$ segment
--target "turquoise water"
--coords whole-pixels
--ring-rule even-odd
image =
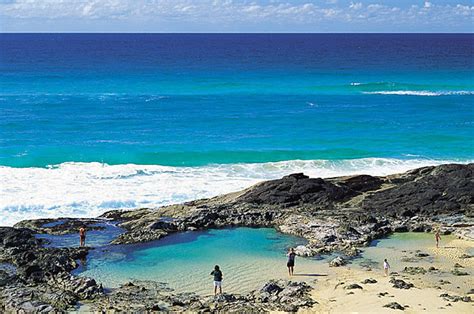
[[[246,292],[259,287],[268,279],[287,277],[286,260],[286,253],[289,247],[293,247],[299,244],[305,244],[307,240],[279,233],[271,228],[235,228],[173,234],[158,241],[144,244],[123,245],[100,248],[91,251],[85,267],[78,270],[81,276],[91,276],[107,287],[114,287],[133,279],[144,280],[152,280],[169,283],[170,287],[180,291],[190,291],[208,294],[212,291],[212,276],[209,275],[216,263],[221,267],[224,275],[223,287],[228,292]],[[302,276],[294,278],[311,278],[316,275],[312,266],[318,264],[317,260],[297,258],[295,272]]]
[[[95,34],[0,34],[0,221],[0,225],[10,225],[22,219],[38,217],[79,217],[96,216],[108,210],[119,208],[154,207],[239,190],[260,181],[296,172],[323,177],[363,173],[379,175],[403,171],[416,167],[451,162],[468,162],[474,160],[474,81],[473,34]]]
[[[354,260],[356,264],[362,264],[371,265],[375,268],[382,269],[383,261],[386,258],[392,266],[392,271],[401,271],[406,266],[418,266],[417,261],[403,260],[403,257],[407,258],[412,257],[418,252],[429,253],[430,256],[427,257],[422,261],[432,263],[434,260],[431,250],[435,248],[436,244],[434,234],[421,232],[418,233],[410,232],[404,233],[394,233],[385,238],[373,241],[368,248],[360,248],[364,251],[362,254],[363,258]],[[455,238],[454,236],[448,235],[442,237],[441,246]],[[443,258],[438,258],[438,260],[443,260]]]

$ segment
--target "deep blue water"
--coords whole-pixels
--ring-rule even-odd
[[[25,212],[52,217],[58,210],[67,215],[86,215],[117,207],[131,207],[176,202],[238,189],[258,181],[297,171],[323,176],[362,172],[380,174],[449,161],[466,162],[473,159],[474,35],[468,34],[102,34],[0,34],[0,166],[0,175],[5,183],[0,209],[10,216],[6,223],[20,219]],[[82,196],[70,196],[79,189],[74,184],[84,188]],[[173,191],[163,188],[164,184],[178,187]],[[25,182],[43,182],[30,188]],[[141,187],[140,191],[130,191],[131,185]],[[197,187],[191,193],[187,184]],[[100,169],[93,162],[104,163]],[[20,198],[24,194],[30,195],[30,199]],[[54,166],[45,172],[41,168]]]

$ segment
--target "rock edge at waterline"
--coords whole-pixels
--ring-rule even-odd
[[[110,306],[117,310],[126,310],[125,303],[112,302],[111,295],[129,295],[140,307],[127,310],[157,311],[170,310],[223,311],[252,309],[256,311],[275,310],[294,311],[301,307],[310,307],[315,303],[308,298],[309,286],[289,282],[268,282],[262,290],[245,295],[225,295],[214,300],[190,294],[177,294],[163,286],[139,283],[135,283],[107,293],[91,278],[77,277],[69,273],[78,266],[77,261],[86,257],[89,249],[79,248],[45,248],[43,242],[35,238],[35,233],[63,234],[76,233],[79,225],[100,229],[96,222],[107,220],[118,224],[126,231],[113,240],[114,244],[145,242],[159,239],[171,233],[182,231],[236,226],[273,227],[282,232],[303,237],[309,240],[308,245],[297,247],[298,255],[307,256],[340,250],[349,256],[358,255],[358,248],[392,232],[417,231],[428,231],[439,227],[443,233],[452,233],[468,239],[474,239],[474,165],[447,164],[442,166],[420,168],[401,174],[379,177],[364,175],[324,179],[308,177],[302,174],[292,174],[281,179],[263,182],[240,192],[154,209],[139,209],[131,211],[112,211],[94,219],[62,219],[67,223],[55,224],[56,219],[30,220],[23,221],[12,227],[0,227],[0,262],[7,263],[8,267],[0,270],[0,285],[1,289],[0,309],[7,311],[38,311],[65,310],[85,301],[95,310],[107,310]],[[265,287],[278,285],[280,293],[266,295]],[[155,289],[155,295],[164,295],[154,301],[149,298],[151,289]]]

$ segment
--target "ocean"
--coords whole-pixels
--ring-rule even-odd
[[[46,217],[78,217],[95,216],[112,209],[161,206],[238,190],[259,182],[295,172],[321,177],[363,173],[381,175],[399,172],[422,166],[453,162],[467,163],[474,161],[474,34],[0,34],[0,225],[11,225],[23,219]]]

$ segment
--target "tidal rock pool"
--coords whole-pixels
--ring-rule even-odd
[[[108,246],[92,250],[83,266],[76,270],[76,274],[95,278],[97,282],[101,283],[106,287],[115,287],[131,280],[151,280],[168,283],[170,288],[185,292],[196,292],[202,294],[210,294],[213,288],[210,273],[216,263],[220,266],[224,275],[223,286],[224,290],[233,293],[243,293],[260,287],[263,283],[272,278],[287,278],[286,253],[288,248],[307,243],[305,239],[282,234],[271,228],[233,228],[215,230],[186,232],[170,235],[158,241],[140,244]],[[296,280],[319,276],[315,266],[323,262],[311,258],[297,258],[295,270]]]
[[[86,245],[92,247],[99,247],[108,245],[113,239],[120,235],[124,231],[114,223],[106,222],[103,222],[92,225],[95,227],[100,227],[100,230],[87,230]],[[46,240],[45,247],[78,247],[80,243],[79,240],[79,233],[74,233],[72,234],[55,235],[49,234],[37,234],[36,238]],[[59,221],[51,223],[43,225],[43,227],[52,227],[56,225],[60,225],[63,221]]]

